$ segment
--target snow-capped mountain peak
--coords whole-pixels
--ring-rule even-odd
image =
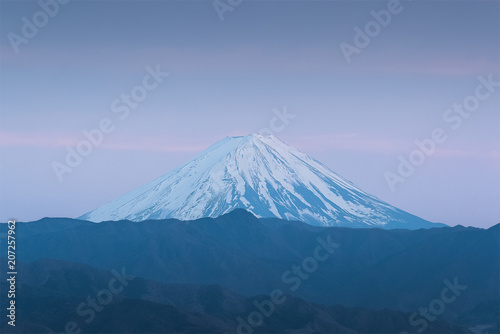
[[[150,219],[176,218],[183,220],[191,220],[206,217],[216,217],[238,208],[246,209],[258,217],[275,217],[290,220],[297,220],[316,225],[361,227],[376,226],[386,228],[413,228],[438,226],[396,208],[364,192],[323,165],[305,154],[291,147],[272,135],[253,134],[248,136],[234,137],[227,137],[208,148],[190,161],[155,180],[124,195],[107,204],[80,217],[92,221],[118,220],[125,219],[139,221]]]

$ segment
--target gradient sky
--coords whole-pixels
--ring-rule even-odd
[[[479,76],[493,75],[494,81],[500,81],[500,3],[496,1],[402,1],[402,12],[392,16],[391,22],[347,63],[339,47],[342,42],[353,44],[355,26],[362,28],[373,19],[369,12],[387,8],[388,1],[244,1],[220,20],[211,1],[73,1],[59,7],[59,12],[15,53],[8,38],[10,32],[21,34],[23,16],[30,20],[41,9],[36,1],[1,1],[0,9],[0,169],[0,220],[11,218],[27,221],[49,216],[77,217],[175,168],[225,136],[244,135],[269,127],[275,109],[284,109],[297,116],[277,136],[323,163],[364,190],[402,209],[428,220],[453,225],[488,227],[500,222],[500,87],[454,131],[443,120],[444,111],[474,93]],[[391,191],[384,177],[386,171],[396,171],[399,155],[408,156],[416,147],[413,140],[428,138],[437,127],[445,128],[449,138],[404,182]],[[82,163],[60,183],[52,168],[52,161],[64,162],[67,146],[74,146],[84,139],[82,131],[97,128],[102,118],[111,118],[115,127]],[[120,121],[110,108],[112,102],[142,82],[148,66],[158,65],[170,75],[125,119]]]

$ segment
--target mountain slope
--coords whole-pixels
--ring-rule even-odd
[[[66,220],[49,218],[30,223],[18,223],[15,237],[23,243],[16,251],[17,261],[28,262],[49,258],[87,264],[105,270],[125,268],[128,274],[165,283],[219,285],[248,297],[271,292],[278,289],[308,301],[325,305],[343,305],[349,307],[364,307],[376,310],[388,309],[413,313],[440,296],[445,280],[452,282],[456,279],[468,288],[438,318],[470,326],[494,326],[498,334],[499,294],[500,224],[487,230],[463,227],[410,230],[357,229],[340,227],[319,227],[296,222],[278,221],[274,219],[258,219],[244,210],[238,210],[214,219],[208,218],[188,222],[171,219],[139,222],[121,221],[95,224],[83,221]],[[292,271],[293,267],[306,265],[307,259],[315,255],[316,249],[321,244],[318,238],[326,242],[330,239],[339,246],[324,262],[318,262],[317,271]],[[7,224],[0,224],[0,240],[6,240]],[[297,280],[302,274],[307,274],[306,279]]]
[[[397,333],[401,331],[412,332],[413,328],[408,321],[410,314],[392,310],[372,310],[360,307],[326,306],[316,304],[285,294],[283,303],[274,306],[261,325],[251,328],[248,324],[249,315],[256,310],[255,303],[264,304],[271,298],[268,294],[248,298],[218,285],[165,284],[137,277],[129,280],[127,286],[113,297],[110,303],[102,306],[101,312],[95,312],[95,318],[87,323],[88,317],[76,312],[79,305],[89,297],[95,297],[115,277],[112,273],[80,264],[50,259],[42,259],[28,264],[18,263],[18,268],[23,274],[18,277],[16,302],[23,306],[18,309],[16,327],[9,326],[6,321],[1,322],[0,329],[1,333],[59,333],[65,331],[67,322],[72,321],[82,333],[251,333],[304,333]],[[464,326],[445,322],[439,319],[426,329],[426,333],[470,333]],[[1,291],[9,290],[8,282],[3,278],[0,283]],[[1,258],[0,265],[3,273],[7,272],[6,261]],[[9,304],[5,297],[0,302],[0,308],[5,309]],[[245,327],[238,322],[238,318],[245,319]]]
[[[212,146],[190,161],[148,184],[136,189],[109,203],[80,217],[95,222],[126,219],[136,221],[171,218],[190,220],[206,217],[217,217],[238,208],[244,208],[258,217],[274,217],[289,220],[298,220],[314,225],[364,227],[403,228],[424,228],[444,225],[431,223],[394,207],[361,190],[326,167],[303,153],[287,145],[273,136],[250,135],[245,137],[228,137]]]

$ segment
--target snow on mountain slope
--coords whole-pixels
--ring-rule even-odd
[[[101,221],[126,219],[136,221],[151,219],[175,218],[183,220],[191,220],[203,217],[216,217],[238,208],[246,209],[258,217],[274,217],[290,220],[298,220],[315,225],[365,227],[400,228],[417,228],[439,226],[400,210],[364,192],[323,165],[299,151],[287,145],[272,135],[258,135],[255,134],[243,137],[228,137],[210,147],[189,162],[173,170],[150,183],[136,189],[95,210],[85,214],[79,218],[97,222]]]

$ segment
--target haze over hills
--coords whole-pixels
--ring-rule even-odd
[[[266,304],[266,295],[246,297],[218,285],[166,284],[137,277],[129,277],[126,287],[98,312],[92,313],[90,306],[82,308],[83,312],[79,314],[74,311],[89,296],[96,296],[115,276],[110,272],[86,265],[51,259],[40,259],[29,264],[19,263],[19,267],[23,274],[18,280],[19,302],[24,307],[19,310],[19,320],[15,327],[9,326],[5,321],[0,324],[0,332],[5,333],[59,333],[65,331],[68,322],[74,322],[76,328],[74,332],[93,333],[251,333],[250,324],[241,325],[238,319],[246,318],[255,309],[255,303]],[[272,319],[252,330],[256,333],[335,333],[350,334],[371,332],[376,333],[384,333],[393,332],[395,328],[411,332],[413,328],[407,320],[410,314],[399,311],[387,310],[372,310],[362,307],[350,308],[337,305],[333,306],[320,305],[286,294],[283,298],[283,302],[273,308]],[[427,333],[470,333],[465,326],[439,320],[429,324]],[[9,289],[7,280],[1,280],[0,285],[2,292]],[[0,306],[7,309],[7,300],[1,299]],[[8,268],[0,265],[3,273]],[[93,321],[87,321],[92,314]]]
[[[174,218],[184,220],[191,220],[206,217],[216,218],[237,208],[246,209],[258,217],[273,217],[288,220],[297,220],[313,225],[336,226],[396,228],[406,228],[413,229],[446,226],[442,224],[432,223],[392,206],[358,188],[317,161],[284,143],[273,135],[261,135],[253,134],[242,137],[228,137],[211,146],[190,161],[155,180],[124,195],[103,206],[83,215],[79,218],[96,222],[125,219],[135,221]]]
[[[256,333],[345,333],[350,331],[338,327],[334,329],[322,320],[334,325],[333,320],[356,333],[398,333],[402,330],[414,333],[421,328],[422,316],[418,314],[421,307],[428,308],[450,283],[458,288],[454,301],[446,304],[446,310],[427,323],[426,333],[451,333],[466,332],[452,326],[471,328],[482,325],[490,333],[499,333],[499,225],[486,229],[455,227],[413,230],[403,229],[393,230],[314,226],[285,220],[258,218],[240,209],[214,219],[206,218],[194,221],[164,220],[147,220],[142,222],[110,221],[96,224],[85,221],[63,218],[47,218],[34,222],[17,224],[16,239],[23,241],[16,254],[19,265],[19,284],[20,322],[46,326],[60,332],[68,320],[82,320],[75,311],[77,305],[107,286],[110,277],[82,265],[90,266],[98,270],[124,272],[137,278],[105,308],[89,327],[82,328],[82,332],[124,333],[123,324],[139,318],[128,332],[236,332],[236,316],[246,317],[256,309],[251,300],[258,295],[268,299],[272,290],[279,289],[292,297],[286,299],[292,304],[276,305],[276,313],[254,328]],[[220,286],[203,299],[208,305],[206,310],[221,310],[219,315],[208,314],[192,296],[199,295],[191,285]],[[315,268],[307,267],[319,247],[326,247],[319,255],[324,256],[332,243],[337,245],[327,259],[317,260]],[[6,239],[7,225],[0,223],[0,237]],[[46,333],[50,330],[33,330],[28,331]],[[4,309],[5,297],[0,304]]]

